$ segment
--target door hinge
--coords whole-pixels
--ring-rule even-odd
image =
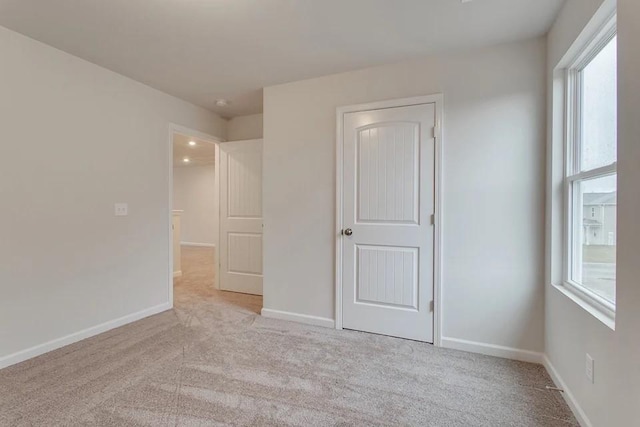
[[[432,133],[431,137],[435,139],[437,136],[437,127],[433,126],[435,127],[432,127]]]
[[[431,214],[430,217],[430,224],[433,225],[435,224],[435,214]]]
[[[430,302],[430,311],[433,312],[435,307],[434,306],[434,302],[432,299]]]

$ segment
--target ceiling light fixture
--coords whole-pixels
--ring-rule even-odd
[[[183,160],[184,163],[189,163],[190,161],[191,160],[187,157],[184,157]]]
[[[193,147],[197,145],[195,141],[191,140],[192,141],[189,141],[188,145]]]
[[[228,106],[230,102],[228,100],[224,99],[218,99],[215,101],[215,105],[219,107],[224,107]]]

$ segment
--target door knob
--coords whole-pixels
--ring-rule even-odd
[[[354,233],[353,232],[351,228],[348,228],[344,230],[344,235],[349,236],[350,236]]]

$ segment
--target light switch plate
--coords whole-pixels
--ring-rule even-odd
[[[126,203],[116,203],[115,206],[115,216],[127,216],[128,214],[128,204]]]

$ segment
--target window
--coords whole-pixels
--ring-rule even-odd
[[[566,170],[564,181],[566,200],[566,208],[565,283],[599,306],[615,313],[616,291],[616,251],[617,155],[617,41],[614,21],[579,55],[577,60],[567,69],[567,130],[565,150]]]

